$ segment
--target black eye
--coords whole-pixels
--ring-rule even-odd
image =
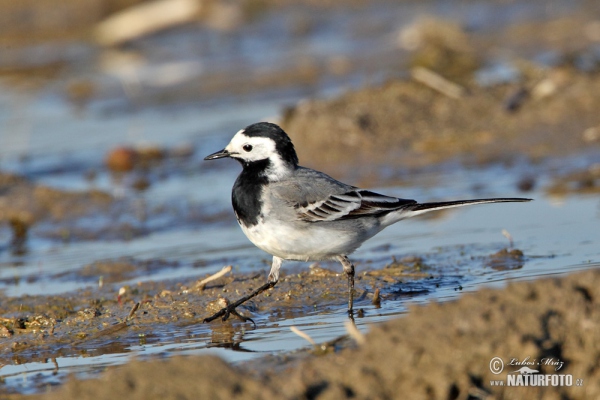
[[[248,144],[247,144],[243,146],[243,150],[247,152],[250,152],[253,148],[253,146]]]

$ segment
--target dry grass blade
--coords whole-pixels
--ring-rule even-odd
[[[138,310],[140,306],[140,302],[137,302],[132,308],[126,319],[126,321],[130,320],[134,315],[137,310]]]
[[[440,75],[430,70],[423,67],[416,67],[411,70],[411,76],[417,81],[451,98],[458,99],[462,97],[465,93],[465,89],[461,86],[448,80]]]
[[[196,19],[202,5],[200,1],[196,0],[155,0],[131,7],[109,17],[97,25],[94,31],[95,38],[101,44],[109,46],[121,44],[160,30],[192,21]]]
[[[353,321],[346,321],[344,325],[350,337],[351,337],[355,340],[358,345],[362,345],[366,343],[366,340],[364,336],[357,328]]]
[[[302,331],[296,327],[295,326],[291,326],[290,329],[291,331],[302,338],[306,340],[311,344],[316,347],[318,347],[317,343],[306,333]]]
[[[232,266],[231,265],[223,267],[219,272],[218,272],[196,283],[195,286],[196,289],[203,290],[206,284],[223,276],[228,273],[232,270]]]
[[[509,241],[509,248],[512,248],[513,246],[513,238],[511,234],[505,229],[503,229],[502,232],[503,236],[505,236]]]
[[[373,295],[372,304],[378,306],[381,304],[380,289],[378,288],[376,288]]]

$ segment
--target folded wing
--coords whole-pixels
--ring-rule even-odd
[[[331,195],[323,200],[317,201],[310,203],[298,204],[295,206],[298,218],[307,222],[330,221],[343,220],[357,218],[364,216],[380,216],[396,210],[416,204],[416,201],[386,196],[366,190],[356,189],[340,194]]]

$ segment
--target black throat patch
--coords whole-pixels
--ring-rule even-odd
[[[268,185],[268,180],[265,174],[266,169],[270,167],[271,161],[267,159],[249,163],[243,163],[243,169],[234,184],[232,192],[232,204],[239,223],[243,223],[246,226],[253,226],[257,224],[261,215],[261,207],[262,205],[261,196],[264,186]]]

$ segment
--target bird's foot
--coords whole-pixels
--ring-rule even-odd
[[[232,314],[244,322],[250,322],[256,327],[255,322],[250,318],[244,316],[237,312],[235,304],[231,304],[226,306],[211,316],[204,319],[203,322],[208,323],[220,317],[222,321],[226,321]]]
[[[349,320],[353,323],[355,323],[354,315],[354,311],[353,309],[349,309],[348,312],[348,316]]]
[[[250,321],[256,328],[255,322],[251,318],[243,316],[237,312],[236,308],[252,298],[256,296],[264,291],[273,287],[276,283],[276,281],[269,281],[263,285],[255,290],[251,293],[245,296],[233,303],[229,303],[229,301],[225,298],[220,298],[217,304],[225,306],[210,317],[204,319],[203,322],[211,322],[217,318],[222,317],[222,321],[226,321],[230,315],[234,315],[244,322]]]

